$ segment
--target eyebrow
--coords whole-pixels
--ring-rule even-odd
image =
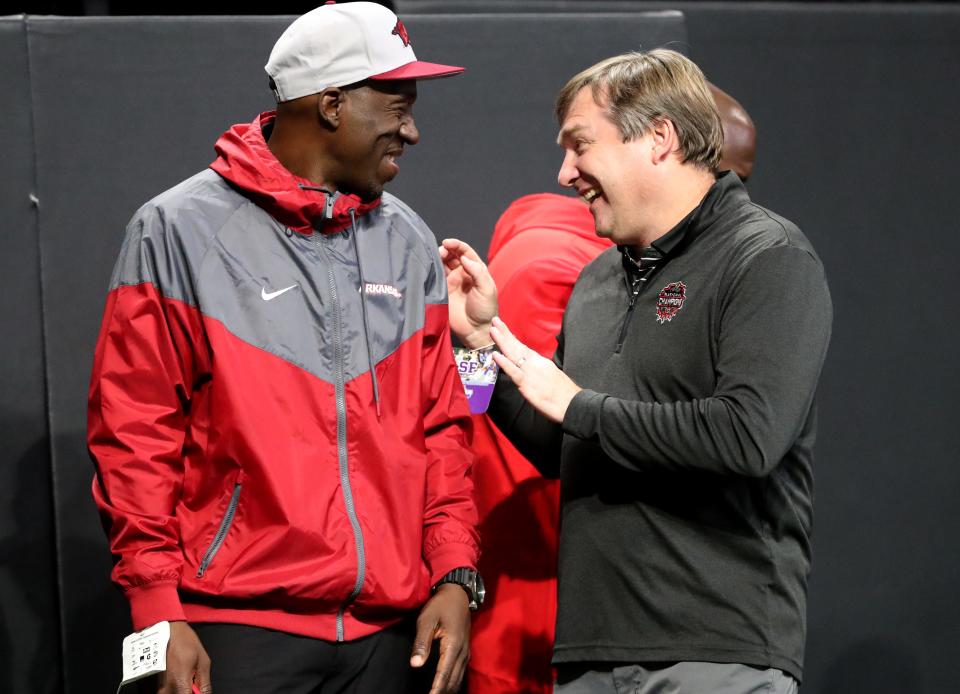
[[[561,146],[565,140],[567,141],[572,139],[582,131],[586,129],[584,125],[578,124],[565,129],[561,129],[557,137],[556,143]]]

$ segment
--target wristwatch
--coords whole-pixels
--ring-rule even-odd
[[[462,587],[467,593],[469,600],[469,610],[476,611],[483,602],[485,595],[485,588],[482,578],[478,572],[472,569],[465,567],[459,567],[451,571],[442,578],[433,588],[434,593],[441,585],[449,583],[456,584]]]

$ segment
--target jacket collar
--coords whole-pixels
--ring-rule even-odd
[[[264,133],[272,128],[276,117],[275,110],[261,113],[252,123],[235,125],[221,136],[215,146],[218,157],[209,167],[278,221],[293,230],[308,235],[317,230],[327,233],[333,233],[351,226],[350,211],[359,217],[380,205],[381,198],[364,204],[356,195],[333,193],[318,189],[313,183],[288,171],[276,158],[268,147]]]

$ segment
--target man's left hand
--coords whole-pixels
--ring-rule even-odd
[[[512,334],[504,322],[497,317],[493,319],[490,335],[501,352],[493,355],[497,364],[514,382],[525,399],[542,414],[550,420],[558,423],[562,422],[570,402],[577,393],[582,389],[557,367],[553,362],[522,343]]]
[[[417,631],[410,663],[412,667],[421,667],[427,660],[434,640],[439,639],[439,660],[436,673],[429,694],[454,694],[459,691],[469,658],[470,647],[469,638],[471,622],[468,595],[461,586],[454,584],[444,584],[439,587],[431,599],[425,604],[417,620]]]

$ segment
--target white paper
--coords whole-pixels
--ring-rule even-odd
[[[125,638],[123,642],[123,679],[117,692],[131,682],[165,671],[167,647],[170,636],[170,626],[168,621],[162,621],[142,631],[133,633]]]

